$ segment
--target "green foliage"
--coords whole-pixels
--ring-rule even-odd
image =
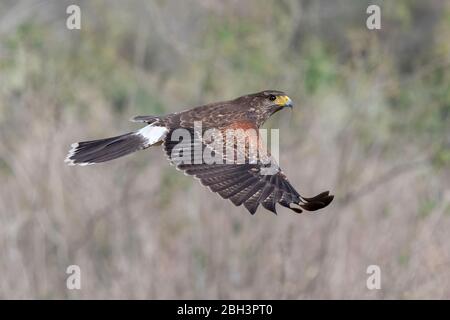
[[[151,95],[148,91],[141,87],[136,89],[135,98],[134,102],[139,114],[149,115],[153,115],[164,114],[165,110],[164,105],[160,100],[160,98],[156,95]]]
[[[444,168],[449,169],[450,167],[450,148],[449,146],[445,146],[441,148],[437,150],[437,151],[432,158],[432,162],[434,166],[438,169],[440,169]]]
[[[304,74],[305,81],[305,85],[307,92],[312,94],[324,87],[331,86],[335,84],[336,78],[336,74],[335,65],[331,55],[328,54],[325,49],[323,44],[316,41],[313,41],[309,47],[309,49],[305,58],[305,76]]]

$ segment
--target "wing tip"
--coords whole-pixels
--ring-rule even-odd
[[[311,198],[301,197],[301,202],[303,203],[298,205],[305,210],[310,211],[316,211],[323,208],[327,207],[333,200],[334,199],[334,195],[330,195],[330,191],[325,191]]]

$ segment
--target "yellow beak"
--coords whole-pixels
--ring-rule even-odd
[[[292,105],[292,100],[287,96],[277,96],[276,100],[274,101],[277,105],[285,107],[291,107],[292,109],[293,103]]]

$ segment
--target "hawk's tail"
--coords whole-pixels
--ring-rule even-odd
[[[146,148],[152,145],[161,143],[167,133],[168,129],[164,127],[149,125],[136,132],[129,133],[114,137],[103,139],[74,143],[65,160],[70,165],[86,165],[104,162],[115,159]]]

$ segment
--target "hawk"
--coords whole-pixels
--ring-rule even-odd
[[[203,105],[191,109],[162,116],[136,116],[131,120],[148,124],[138,131],[104,139],[74,143],[65,160],[70,165],[88,165],[109,161],[152,146],[162,145],[169,160],[188,175],[196,177],[205,186],[225,199],[229,199],[236,206],[243,205],[251,214],[255,213],[259,205],[276,214],[276,204],[286,207],[299,214],[303,210],[314,211],[325,207],[331,203],[333,196],[327,191],[312,197],[305,197],[299,194],[291,184],[270,153],[264,148],[260,134],[252,135],[246,133],[252,130],[256,132],[271,115],[287,107],[293,108],[291,99],[284,92],[273,90],[266,91],[245,95],[232,100]],[[242,140],[224,134],[230,132],[240,132]],[[205,152],[222,161],[206,161]],[[214,130],[213,138],[205,139],[207,130]],[[253,141],[256,146],[256,154],[249,151]],[[224,143],[216,144],[221,139],[215,139],[222,134]],[[244,148],[239,148],[238,141],[243,141]],[[274,170],[263,172],[270,168]]]

